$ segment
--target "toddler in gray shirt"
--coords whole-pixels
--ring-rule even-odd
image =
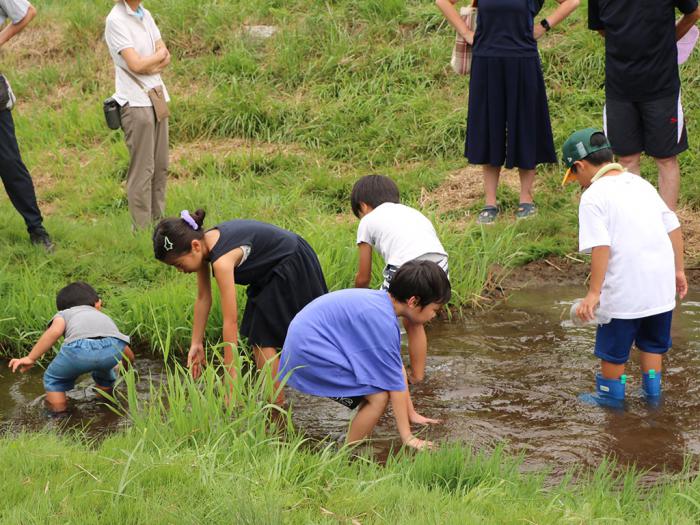
[[[73,282],[59,291],[56,300],[58,312],[53,318],[49,326],[26,357],[10,360],[9,366],[13,372],[27,370],[64,335],[64,341],[58,354],[44,372],[44,384],[47,404],[55,412],[65,411],[67,407],[66,392],[74,388],[75,380],[84,373],[91,372],[97,388],[107,393],[111,393],[116,377],[115,367],[122,360],[125,366],[134,361],[134,355],[129,346],[129,337],[121,333],[112,319],[101,311],[102,303],[96,291],[85,282]]]

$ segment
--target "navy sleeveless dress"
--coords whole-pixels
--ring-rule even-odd
[[[239,330],[251,346],[282,348],[289,325],[296,314],[310,302],[328,291],[320,264],[315,253],[308,243],[299,235],[270,224],[252,220],[233,220],[216,225],[213,229],[219,230],[221,236],[210,252],[209,260],[212,264],[223,255],[239,247],[248,246],[250,250],[247,258],[234,271],[235,284],[246,285],[247,302]]]
[[[465,155],[470,163],[533,169],[540,163],[553,163],[557,162],[553,139],[545,87],[537,45],[533,35],[534,19],[542,4],[539,0],[479,0],[477,26],[474,41],[470,79]]]

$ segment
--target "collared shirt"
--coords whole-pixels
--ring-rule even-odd
[[[0,0],[0,25],[4,24],[7,18],[11,20],[13,24],[19,23],[26,15],[31,4],[26,0]]]
[[[115,77],[116,91],[113,96],[120,105],[128,104],[133,107],[148,107],[152,105],[146,90],[163,84],[166,100],[169,101],[169,96],[159,74],[145,75],[132,72],[127,73],[128,66],[120,53],[125,49],[132,48],[140,55],[146,57],[152,55],[155,51],[155,44],[161,39],[161,35],[148,9],[142,8],[143,16],[141,20],[137,15],[124,1],[119,1],[113,8],[107,17],[105,31],[105,39],[115,66]],[[139,85],[132,76],[138,78],[144,86]]]

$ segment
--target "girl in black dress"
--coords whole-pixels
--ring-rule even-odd
[[[245,337],[253,349],[257,367],[261,368],[268,361],[273,359],[272,372],[276,376],[278,364],[277,352],[283,345],[289,324],[295,315],[307,304],[320,295],[327,293],[326,283],[316,254],[306,241],[298,235],[273,225],[252,220],[233,220],[221,223],[208,230],[203,230],[205,212],[201,209],[191,214],[185,210],[179,218],[164,219],[156,227],[153,235],[154,253],[157,259],[186,273],[197,273],[198,293],[195,301],[193,330],[187,362],[193,377],[198,377],[205,359],[204,344],[205,327],[212,302],[210,276],[212,271],[220,292],[222,307],[224,351],[224,363],[234,379],[236,373],[233,365],[233,350],[237,346],[239,329],[235,284],[247,285],[247,303],[240,328],[240,334]]]

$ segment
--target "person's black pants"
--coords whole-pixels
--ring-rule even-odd
[[[28,230],[30,233],[43,231],[42,218],[37,202],[34,186],[29,173],[21,158],[18,144],[16,139],[13,119],[10,111],[0,111],[0,177],[11,202],[24,219]]]

